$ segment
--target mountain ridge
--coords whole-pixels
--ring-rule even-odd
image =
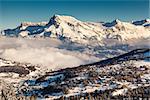
[[[150,28],[148,27],[150,23],[149,19],[141,20],[142,21],[127,22],[123,22],[117,19],[109,23],[105,23],[87,22],[83,22],[79,20],[74,17],[70,16],[58,15],[54,15],[54,16],[50,18],[49,22],[38,22],[40,23],[25,22],[21,23],[21,25],[14,29],[7,29],[1,32],[2,37],[3,36],[14,37],[45,37],[56,38],[62,40],[68,39],[70,41],[84,44],[88,44],[95,42],[97,42],[102,43],[104,39],[112,39],[122,41],[126,41],[130,39],[133,39],[146,38],[150,37]]]

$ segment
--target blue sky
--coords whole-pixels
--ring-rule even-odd
[[[71,15],[83,21],[93,21],[97,22],[104,21],[106,22],[111,21],[115,19],[119,19],[124,21],[139,20],[147,18],[149,18],[149,0],[0,0],[0,28],[4,29],[9,28],[13,28],[17,26],[22,22],[27,21],[36,22],[45,21],[49,21],[50,17],[51,17],[55,14],[60,14]]]

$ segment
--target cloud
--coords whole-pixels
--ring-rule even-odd
[[[7,39],[7,38],[5,39],[1,39],[0,42],[0,57],[10,60],[11,60],[23,63],[30,63],[34,65],[39,65],[45,67],[49,69],[60,69],[68,67],[72,67],[77,66],[83,64],[89,63],[98,60],[96,57],[92,57],[82,53],[73,51],[68,51],[64,49],[58,49],[58,48],[61,43],[57,41],[53,40],[47,40],[38,39],[34,40],[30,39],[19,39],[13,38]],[[53,42],[55,43],[52,43]]]
[[[27,39],[21,38],[1,38],[0,36],[0,58],[4,58],[5,59],[19,62],[24,63],[30,63],[34,65],[39,65],[44,67],[42,68],[55,69],[60,69],[68,67],[72,67],[81,65],[93,62],[100,60],[103,56],[99,56],[99,58],[97,58],[93,56],[89,56],[88,54],[91,54],[89,50],[85,47],[83,45],[83,49],[80,50],[81,46],[80,49],[77,44],[70,44],[64,43],[56,39],[44,38],[46,39],[38,38]],[[126,42],[130,45],[127,49],[132,49],[144,47],[150,47],[149,43],[150,39],[141,39],[143,40],[129,41]],[[111,50],[116,50],[114,51],[119,52],[118,48],[117,50],[116,48],[117,46],[116,45],[117,43],[120,47],[122,43],[114,42],[116,41],[105,41],[107,45],[109,45]],[[98,50],[91,52],[94,54],[95,53],[100,54],[97,52],[101,51],[99,48]],[[107,53],[103,54],[105,55],[109,54]],[[84,53],[81,51],[84,50]],[[124,43],[122,44],[126,44],[126,43]],[[111,55],[113,55],[112,52]],[[63,49],[58,49],[61,48]]]

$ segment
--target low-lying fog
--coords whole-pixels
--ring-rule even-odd
[[[84,53],[79,50],[72,44],[63,43],[60,41],[55,39],[41,38],[28,39],[20,38],[7,38],[3,37],[5,38],[0,38],[0,58],[5,58],[3,59],[15,61],[23,63],[30,63],[34,65],[46,66],[51,69],[57,69],[76,66],[93,62],[97,61],[101,59],[100,57],[98,58],[94,56],[90,55],[90,53],[85,53]],[[131,41],[127,43],[133,47],[131,48],[150,47],[149,40],[147,40],[143,39],[145,40],[141,40]],[[117,51],[116,46],[111,46],[117,44],[113,41],[112,43],[112,40],[105,40],[105,44],[107,44],[110,48],[110,46],[114,47],[111,49],[115,48],[114,51]],[[99,53],[99,50],[101,53],[101,50],[97,49],[96,51],[96,49],[92,51]],[[80,47],[79,45],[80,48],[85,48],[86,50],[86,47],[82,46]],[[105,55],[106,53],[102,54]],[[87,52],[89,50],[85,51]],[[128,49],[130,48],[129,46]],[[69,51],[68,49],[69,47]]]
[[[14,38],[0,38],[0,57],[5,59],[14,61],[26,63],[30,63],[34,65],[40,65],[50,67],[50,69],[57,69],[67,67],[71,67],[80,65],[96,61],[99,59],[95,57],[87,55],[88,54],[83,54],[77,51],[70,51],[63,49],[58,49],[63,45],[60,41],[53,39],[32,39]]]

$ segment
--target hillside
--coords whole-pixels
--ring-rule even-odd
[[[7,61],[3,59],[0,60],[0,74],[1,92],[1,96],[2,100],[12,98],[16,100],[20,98],[26,99],[25,98],[31,99],[39,98],[39,99],[43,98],[52,99],[78,99],[85,98],[83,99],[94,98],[104,99],[108,98],[112,99],[116,98],[130,98],[136,95],[140,98],[147,98],[150,94],[149,89],[150,83],[149,74],[150,68],[149,63],[150,55],[149,57],[150,50],[147,48],[142,48],[140,49],[134,50],[128,53],[112,58],[100,61],[95,63],[69,68],[63,69],[56,71],[41,73],[39,66],[33,66],[29,64],[23,64],[15,62]]]

